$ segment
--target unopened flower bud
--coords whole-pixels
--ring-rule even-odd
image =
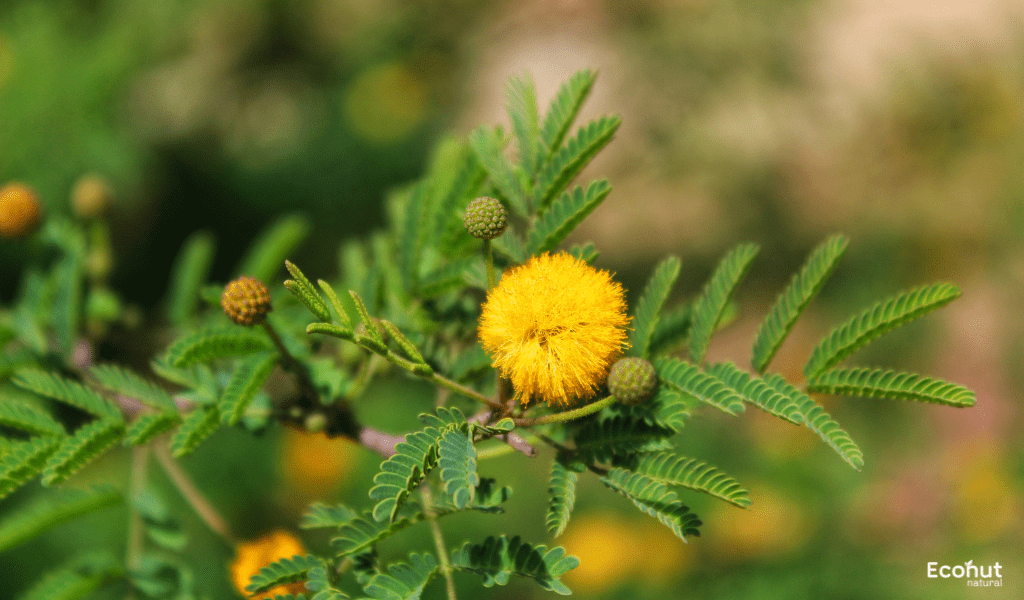
[[[221,304],[224,311],[234,323],[250,326],[262,323],[271,309],[271,300],[269,292],[265,284],[255,278],[242,276],[226,285],[221,298]]]
[[[646,401],[652,397],[658,386],[658,377],[652,364],[647,360],[637,357],[628,357],[619,360],[613,364],[609,372],[607,383],[610,393],[620,401],[626,404],[637,405]]]
[[[108,209],[111,203],[112,195],[110,188],[104,179],[93,173],[82,177],[77,181],[72,192],[71,199],[72,209],[77,216],[84,219],[92,219],[102,216]]]
[[[470,202],[465,210],[464,224],[469,233],[477,238],[489,240],[497,238],[506,230],[508,223],[508,212],[498,199],[484,196],[477,198]]]
[[[42,210],[39,199],[33,190],[24,184],[14,182],[0,188],[0,236],[8,238],[22,238],[34,231],[40,223]]]

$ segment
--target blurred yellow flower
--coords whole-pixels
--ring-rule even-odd
[[[232,580],[238,592],[244,596],[249,597],[245,589],[251,577],[264,567],[279,559],[306,554],[302,544],[295,536],[284,530],[276,530],[268,535],[252,541],[239,543],[236,548],[236,557],[230,566]],[[301,582],[278,586],[265,592],[261,596],[272,597],[276,595],[305,593],[305,586]]]
[[[963,468],[953,480],[952,507],[955,522],[958,526],[963,539],[974,544],[989,543],[1011,531],[1021,520],[1021,492],[1015,488],[1005,462],[995,449],[982,449],[965,455],[977,457]]]
[[[622,286],[612,280],[608,272],[595,269],[583,261],[565,253],[545,254],[505,273],[497,287],[490,291],[481,315],[479,333],[483,347],[503,376],[511,381],[517,396],[524,404],[536,399],[565,407],[570,406],[578,399],[591,398],[607,375],[609,366],[626,345],[628,318]]]
[[[427,118],[427,94],[420,79],[404,65],[396,63],[386,63],[371,67],[358,75],[347,90],[344,105],[345,113],[349,125],[360,138],[374,145],[385,145],[403,141]]]
[[[760,487],[756,489],[751,486],[751,496],[755,500],[749,510],[741,510],[729,505],[717,504],[707,520],[706,537],[710,550],[722,561],[744,561],[761,558],[782,558],[804,547],[814,531],[815,516],[807,506],[802,506],[776,490]]]
[[[352,442],[344,438],[329,438],[321,433],[309,433],[290,429],[285,432],[280,452],[279,468],[289,492],[289,496],[304,506],[307,499],[320,498],[331,493],[352,469],[357,458],[357,446]]]

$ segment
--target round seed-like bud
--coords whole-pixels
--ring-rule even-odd
[[[607,380],[607,385],[611,394],[625,404],[637,405],[646,401],[652,397],[657,388],[658,380],[654,367],[649,361],[636,357],[627,357],[619,360],[612,365]]]
[[[106,181],[101,176],[90,174],[82,177],[77,181],[72,192],[71,201],[73,211],[79,217],[85,219],[97,218],[106,212],[110,205],[112,197],[112,193]]]
[[[271,309],[271,301],[269,292],[265,284],[255,278],[242,276],[226,285],[221,300],[222,308],[232,321],[238,324],[250,326],[262,323]]]
[[[499,200],[487,196],[477,198],[470,202],[466,208],[464,222],[466,228],[470,234],[477,238],[490,240],[498,237],[506,230],[508,223],[508,213]]]
[[[26,236],[36,229],[41,219],[41,207],[38,197],[32,189],[21,183],[12,182],[0,189],[0,236],[8,238],[21,238]]]

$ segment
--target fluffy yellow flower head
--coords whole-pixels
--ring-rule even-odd
[[[626,344],[628,318],[622,287],[605,271],[601,271],[566,253],[551,255],[546,253],[504,274],[499,284],[489,293],[480,318],[479,334],[483,347],[503,376],[511,381],[517,396],[524,404],[536,399],[568,407],[577,399],[591,398],[607,375],[609,366]]]
[[[238,592],[244,596],[250,596],[245,590],[251,577],[264,567],[279,559],[306,554],[302,544],[295,536],[284,530],[277,530],[259,539],[238,544],[236,557],[231,566],[232,580]],[[288,594],[300,594],[305,592],[305,585],[301,583],[293,583],[278,586],[261,594],[259,598]]]

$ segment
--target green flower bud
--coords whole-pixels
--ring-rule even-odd
[[[465,213],[464,224],[469,233],[477,238],[490,240],[498,237],[506,230],[508,223],[508,213],[499,200],[489,197],[479,197],[468,204]]]
[[[638,405],[650,399],[654,394],[658,385],[658,379],[653,365],[647,360],[636,357],[627,357],[619,360],[612,365],[607,380],[607,385],[611,394],[625,404]]]

